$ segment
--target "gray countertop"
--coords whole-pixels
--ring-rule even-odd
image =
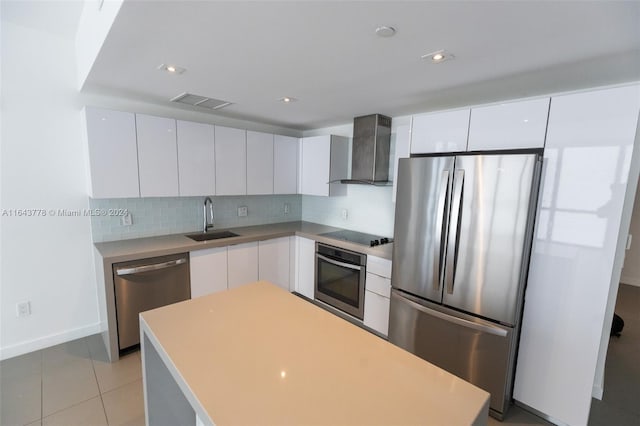
[[[371,247],[323,236],[321,234],[342,229],[314,223],[301,221],[221,229],[216,229],[210,232],[228,230],[237,234],[239,236],[199,242],[194,241],[182,234],[178,234],[107,242],[95,243],[95,247],[102,257],[104,262],[113,263],[145,258],[231,245],[296,235],[358,252],[391,260],[393,244]]]

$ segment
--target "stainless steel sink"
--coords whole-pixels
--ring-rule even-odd
[[[218,239],[234,237],[239,236],[238,234],[228,231],[217,231],[219,232],[214,232],[200,233],[185,235],[189,238],[195,241],[206,241]]]

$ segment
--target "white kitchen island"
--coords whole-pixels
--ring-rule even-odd
[[[267,282],[257,282],[224,292],[198,298],[142,313],[140,317],[146,421],[148,425],[250,425],[257,424],[280,425],[373,425],[377,424],[464,425],[483,425],[487,423],[489,394],[478,388],[356,326]]]

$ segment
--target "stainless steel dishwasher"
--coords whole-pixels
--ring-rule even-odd
[[[190,295],[190,279],[189,256],[187,252],[180,254],[149,258],[115,264],[113,266],[118,337],[119,349],[121,351],[139,344],[139,313],[156,308],[189,299]]]

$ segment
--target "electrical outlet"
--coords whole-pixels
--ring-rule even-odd
[[[29,300],[24,302],[21,302],[16,304],[16,313],[18,317],[25,317],[31,315],[31,309]]]
[[[289,203],[285,203],[284,206],[284,214],[287,215],[289,214],[290,210],[290,205]]]
[[[343,220],[347,220],[348,218],[348,211],[347,209],[343,209],[341,215],[341,216]]]
[[[127,212],[125,215],[121,216],[121,225],[126,226],[131,226],[132,224],[132,217],[131,213]]]
[[[248,207],[246,206],[240,206],[242,207],[238,207],[238,217],[244,217],[248,216]]]

